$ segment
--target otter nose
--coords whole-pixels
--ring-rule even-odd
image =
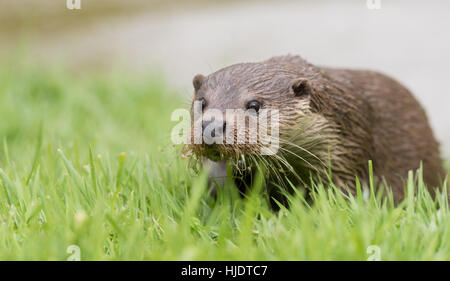
[[[213,120],[209,121],[202,121],[202,130],[204,139],[207,144],[211,144],[215,141],[211,138],[222,137],[225,135],[226,127],[226,123],[225,121],[217,120]]]

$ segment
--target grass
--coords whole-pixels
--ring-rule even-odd
[[[276,213],[271,211],[261,189],[257,185],[249,197],[241,200],[231,186],[220,193],[216,202],[207,194],[205,173],[196,174],[187,168],[188,162],[180,158],[179,147],[171,145],[169,138],[171,127],[170,115],[173,109],[185,106],[176,95],[165,86],[158,75],[137,76],[115,72],[104,74],[74,74],[59,68],[44,68],[28,64],[6,63],[0,67],[0,134],[2,145],[0,152],[0,260],[66,260],[72,256],[72,244],[80,248],[81,260],[368,260],[378,249],[381,260],[450,260],[450,212],[446,198],[439,196],[434,202],[424,188],[420,173],[409,175],[407,199],[395,208],[389,200],[381,199],[372,191],[367,199],[362,193],[347,199],[332,187],[317,186],[314,193],[315,203],[310,206],[303,203],[301,193],[291,197],[292,207]]]

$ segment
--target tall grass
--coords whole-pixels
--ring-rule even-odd
[[[406,200],[396,207],[389,199],[378,198],[375,191],[347,198],[333,187],[317,185],[314,190],[314,205],[305,204],[301,193],[290,196],[291,208],[272,212],[259,184],[245,199],[240,198],[230,182],[214,200],[208,193],[205,173],[195,174],[187,169],[188,163],[179,156],[179,149],[170,143],[169,135],[171,127],[170,116],[172,110],[183,105],[155,74],[147,77],[120,73],[75,75],[63,69],[43,69],[25,64],[0,68],[0,135],[2,142],[0,157],[0,260],[65,260],[71,256],[70,245],[79,247],[82,260],[323,260],[366,260],[372,258],[371,245],[379,250],[379,258],[386,260],[450,260],[450,212],[446,197],[440,194],[434,201],[425,190],[420,171],[409,176]]]

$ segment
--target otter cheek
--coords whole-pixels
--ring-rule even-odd
[[[199,119],[194,121],[191,129],[191,141],[193,138],[193,143],[196,145],[201,145],[203,142],[202,122],[202,121],[203,120]]]

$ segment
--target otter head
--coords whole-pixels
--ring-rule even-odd
[[[290,138],[298,129],[298,125],[311,114],[310,102],[314,89],[307,75],[301,71],[302,67],[293,67],[292,64],[272,59],[261,63],[247,63],[232,65],[207,76],[197,75],[193,78],[194,94],[191,109],[191,143],[189,147],[194,154],[216,161],[227,159],[239,159],[243,156],[257,157],[266,154],[276,154],[288,143]]]

